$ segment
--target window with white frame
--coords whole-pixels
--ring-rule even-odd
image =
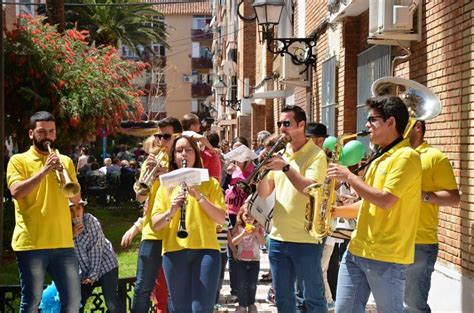
[[[323,62],[322,67],[322,72],[321,109],[321,121],[327,128],[329,135],[336,135],[336,73],[337,63],[336,56],[334,56]]]

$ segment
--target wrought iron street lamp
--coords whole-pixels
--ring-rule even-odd
[[[223,105],[232,109],[238,112],[241,108],[241,100],[233,99],[226,100],[224,97],[227,93],[226,88],[227,88],[226,84],[221,79],[214,81],[213,87],[215,91],[217,96],[219,96],[220,100]]]
[[[310,65],[316,66],[316,57],[313,53],[313,49],[316,45],[318,39],[321,34],[326,28],[328,24],[327,20],[323,21],[317,28],[309,38],[274,38],[274,26],[279,24],[283,9],[285,6],[285,0],[254,0],[252,6],[255,13],[251,16],[243,16],[240,12],[240,7],[244,4],[245,0],[241,0],[238,6],[237,12],[240,18],[245,21],[252,21],[257,19],[258,23],[262,30],[262,35],[263,41],[266,41],[268,50],[273,54],[279,54],[283,57],[285,53],[290,56],[292,61],[295,65],[305,65],[305,72]]]

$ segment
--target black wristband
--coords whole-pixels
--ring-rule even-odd
[[[285,173],[290,169],[290,164],[285,165],[282,169],[282,172]]]

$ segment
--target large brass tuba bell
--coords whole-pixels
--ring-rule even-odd
[[[441,102],[435,94],[425,86],[415,81],[397,77],[387,76],[376,80],[372,85],[372,94],[375,96],[379,96],[388,94],[400,97],[405,103],[408,109],[411,118],[404,132],[404,139],[408,136],[412,128],[417,120],[421,120],[426,121],[434,118],[440,114],[442,110]]]

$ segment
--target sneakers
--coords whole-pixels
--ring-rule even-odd
[[[267,302],[274,305],[276,304],[275,299],[275,295],[273,287],[272,287],[270,288],[269,289],[267,295],[267,299],[266,297]]]
[[[327,307],[328,311],[335,311],[335,303],[333,302],[329,303],[328,302]]]
[[[249,306],[248,309],[248,313],[258,313],[258,312],[257,308],[255,304],[253,304]]]
[[[223,306],[224,305],[219,304],[215,304],[214,307],[214,313],[228,313],[228,309]]]
[[[247,309],[244,307],[238,306],[236,310],[235,309],[235,313],[247,313]]]
[[[235,295],[228,295],[230,296],[226,297],[226,303],[234,303],[238,302],[238,297]]]

